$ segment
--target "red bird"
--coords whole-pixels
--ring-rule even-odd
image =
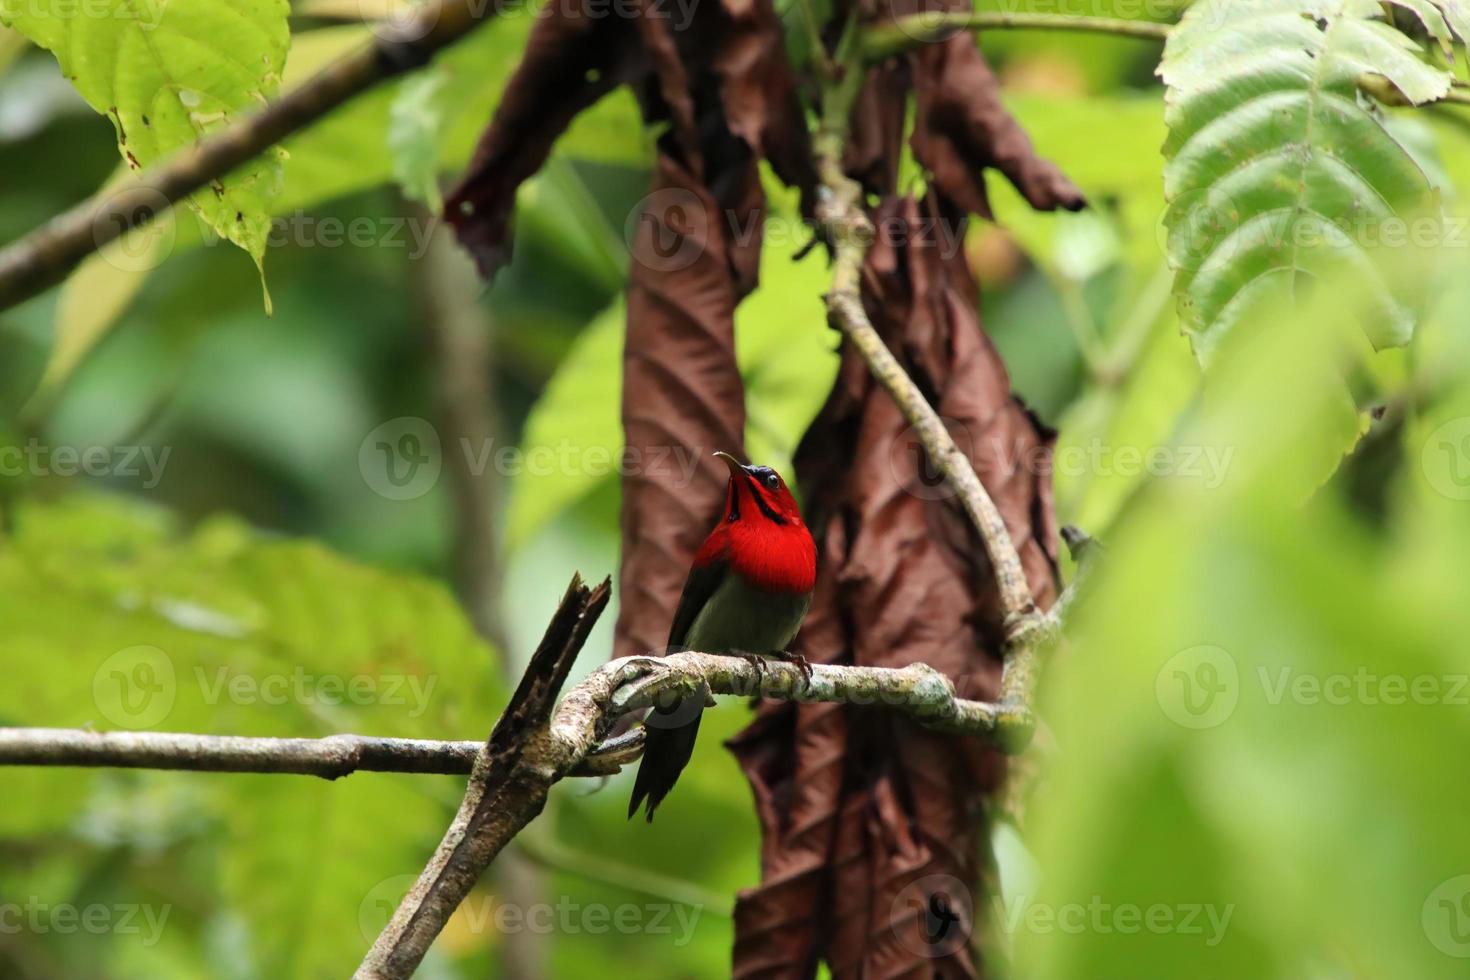
[[[668,649],[743,656],[762,654],[795,661],[807,671],[806,661],[785,652],[805,617],[815,583],[816,563],[815,545],[795,501],[778,473],[768,467],[741,465],[732,455],[716,452],[730,470],[724,514],[696,554],[669,632]],[[696,694],[651,712],[645,722],[646,742],[628,811],[631,819],[646,798],[649,822],[691,757],[705,698]]]

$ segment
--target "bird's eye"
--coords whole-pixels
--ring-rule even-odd
[[[771,489],[777,489],[780,483],[779,478],[774,472],[766,476],[765,481],[766,486]]]

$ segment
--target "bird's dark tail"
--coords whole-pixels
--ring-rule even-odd
[[[681,699],[667,707],[655,707],[645,721],[646,736],[642,760],[637,774],[628,812],[629,819],[637,812],[641,803],[647,799],[647,819],[651,823],[656,808],[673,787],[692,755],[705,702],[704,694],[696,694]]]

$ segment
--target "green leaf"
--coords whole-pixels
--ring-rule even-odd
[[[4,73],[14,61],[25,49],[28,42],[24,35],[6,27],[0,26],[0,74]]]
[[[46,669],[18,671],[0,690],[0,723],[184,731],[249,735],[314,735],[356,730],[388,735],[450,737],[450,733],[487,731],[496,693],[492,659],[450,595],[440,585],[355,564],[311,543],[262,539],[234,519],[214,518],[184,537],[168,514],[106,497],[73,496],[51,505],[23,505],[16,516],[16,534],[0,557],[0,616],[7,624],[0,651],[7,663],[47,663]]]
[[[0,20],[54,53],[63,71],[89,105],[114,123],[120,155],[131,169],[140,170],[226,126],[276,95],[290,42],[285,0],[173,0],[169,3],[107,0],[82,5],[64,0],[0,0]],[[190,204],[219,235],[243,247],[261,267],[268,237],[270,201],[280,189],[282,152],[274,147],[188,199]]]
[[[1221,359],[1230,376],[1212,390],[1180,443],[1232,455],[1225,481],[1160,480],[1109,536],[1106,564],[1069,628],[1067,669],[1047,673],[1042,709],[1059,747],[1025,829],[1044,875],[1041,885],[1003,911],[1017,930],[1018,974],[1043,980],[1106,976],[1436,976],[1465,951],[1442,899],[1470,866],[1470,847],[1449,815],[1470,806],[1470,787],[1446,784],[1444,761],[1470,751],[1470,721],[1463,707],[1463,576],[1462,537],[1447,531],[1466,513],[1463,502],[1444,503],[1432,537],[1398,533],[1425,513],[1422,501],[1405,498],[1385,529],[1366,528],[1330,487],[1304,506],[1301,497],[1344,436],[1340,381],[1331,369],[1346,331],[1314,320],[1290,332],[1261,323],[1247,346],[1238,330]],[[1417,445],[1407,470],[1420,470]]]
[[[1451,83],[1448,73],[1427,65],[1411,40],[1376,19],[1383,9],[1372,0],[1207,0],[1192,6],[1170,38],[1159,72],[1168,86],[1165,186],[1169,254],[1184,327],[1200,359],[1207,362],[1223,337],[1269,294],[1296,295],[1309,281],[1342,269],[1369,285],[1358,322],[1376,347],[1402,345],[1411,337],[1424,279],[1397,280],[1384,266],[1427,267],[1412,247],[1424,233],[1438,231],[1437,204],[1426,176],[1358,89],[1364,76],[1382,76],[1406,99],[1416,104],[1444,97]]]
[[[1388,0],[1392,5],[1411,11],[1437,43],[1447,57],[1453,57],[1453,44],[1457,41],[1463,46],[1470,37],[1470,5],[1463,0]]]
[[[290,178],[270,204],[270,216],[281,216],[396,179],[417,185],[420,193],[428,194],[431,168],[447,169],[463,165],[498,99],[530,28],[527,19],[513,17],[488,24],[438,59],[429,74],[374,88],[283,143],[285,157],[290,160]],[[173,223],[178,236],[165,232],[160,218],[153,233],[140,231],[88,258],[64,285],[57,323],[57,346],[36,403],[41,404],[61,387],[79,362],[113,326],[157,266],[172,255],[194,247],[204,238],[188,223]],[[558,152],[577,158],[631,166],[645,163],[649,153],[638,109],[630,93],[620,89],[580,116],[558,145]],[[281,90],[291,91],[335,59],[371,40],[368,27],[346,26],[309,31],[295,39]],[[444,114],[428,131],[409,135],[415,124],[407,117],[411,106],[400,94],[444,72],[457,81],[453,103],[440,107]],[[617,270],[606,262],[605,247],[589,234],[586,242],[604,275]],[[150,245],[150,233],[164,240]],[[556,175],[557,191],[567,190]],[[434,102],[451,93],[438,91]],[[402,114],[390,129],[395,112]]]
[[[1416,17],[1445,53],[1449,54],[1452,50],[1453,34],[1446,18],[1446,12],[1436,0],[1389,0],[1393,5],[1409,11]]]
[[[63,388],[68,378],[123,314],[145,284],[151,271],[164,261],[176,246],[178,227],[175,212],[171,210],[158,215],[145,225],[132,228],[115,240],[87,257],[62,284],[55,314],[54,339],[50,356],[27,410],[28,414],[43,415],[54,396]]]
[[[350,732],[429,738],[483,738],[504,698],[493,658],[442,585],[346,561],[313,543],[262,538],[235,519],[215,518],[185,535],[168,514],[108,497],[71,496],[51,505],[23,504],[0,560],[0,660],[15,667],[0,687],[0,725],[72,726],[288,737]],[[381,883],[418,867],[444,827],[456,790],[438,780],[361,772],[334,782],[292,776],[101,772],[90,770],[26,770],[6,776],[6,793],[21,792],[27,805],[0,809],[0,838],[23,836],[66,853],[73,864],[108,867],[108,848],[122,843],[153,855],[148,876],[184,878],[199,860],[218,872],[183,890],[241,917],[261,976],[326,976],[357,960],[370,942],[359,913]],[[68,973],[97,976],[100,969],[78,967]]]
[[[445,125],[450,93],[448,88],[454,77],[447,68],[441,65],[407,79],[398,89],[390,110],[387,138],[395,178],[406,197],[424,204],[436,215],[442,210],[442,197],[438,182],[440,164],[438,149],[439,136]]]

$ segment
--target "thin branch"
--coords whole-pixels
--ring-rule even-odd
[[[1036,650],[1056,636],[1059,623],[1036,605],[1018,553],[996,505],[933,408],[876,331],[863,306],[860,278],[875,231],[863,208],[862,188],[842,168],[853,105],[864,75],[863,56],[869,49],[871,35],[863,34],[856,45],[845,44],[838,54],[845,70],[839,82],[824,90],[821,122],[813,142],[821,186],[816,216],[834,253],[831,287],[825,297],[830,321],[866,361],[872,374],[892,397],[917,436],[933,466],[955,492],[964,511],[982,538],[1000,594],[1007,640],[996,728],[1004,747],[1013,752],[1023,748],[1034,729],[1033,696],[1036,673]]]
[[[461,775],[470,774],[483,742],[370,737],[346,734],[315,738],[263,738],[151,732],[99,732],[82,729],[0,728],[0,766],[98,767],[310,775],[333,780],[358,771]],[[991,704],[955,698],[953,686],[939,673],[921,664],[900,669],[813,665],[809,684],[795,665],[774,661],[757,666],[742,658],[700,653],[684,653],[662,658],[632,657],[611,661],[597,672],[620,680],[597,723],[603,729],[622,714],[650,706],[656,698],[708,688],[712,694],[883,706],[909,714],[925,724],[944,731],[989,735],[996,731],[998,711]],[[638,727],[622,735],[598,740],[563,776],[604,776],[614,774],[641,755],[644,729]]]
[[[980,534],[996,576],[1008,635],[1014,640],[1027,628],[1037,626],[1043,617],[1034,600],[1018,554],[996,505],[939,417],[875,330],[864,308],[860,288],[862,268],[875,231],[861,206],[862,194],[859,184],[843,172],[842,155],[856,85],[845,79],[843,85],[830,91],[816,143],[819,175],[823,184],[816,214],[834,248],[832,284],[826,298],[830,323],[842,332],[868,364],[874,376],[892,396],[919,439],[933,465],[955,492],[964,510]],[[860,77],[862,73],[849,67],[848,78]]]
[[[15,306],[59,282],[89,254],[232,171],[280,141],[315,122],[356,95],[380,83],[424,66],[436,52],[467,35],[474,27],[498,13],[504,0],[431,0],[395,29],[380,24],[377,39],[340,59],[259,112],[179,152],[176,156],[143,172],[122,186],[93,196],[0,251],[0,311]]]
[[[593,738],[562,773],[549,773],[542,744],[555,702],[577,656],[609,600],[610,580],[591,590],[575,575],[514,693],[478,755],[459,809],[438,847],[353,975],[359,978],[406,978],[411,976],[446,923],[505,845],[544,809],[552,781],[570,771],[597,743]]]
[[[1044,30],[1099,33],[1157,41],[1167,40],[1172,25],[1143,21],[1061,14],[989,12],[960,13],[917,14],[899,18],[888,24],[876,25],[864,29],[861,45],[861,58],[871,62],[895,55],[927,43],[943,40],[957,33],[1001,29]]]
[[[98,732],[80,729],[30,728],[0,728],[0,766],[112,767],[194,771],[299,774],[334,779],[359,771],[440,774],[468,774],[483,743],[476,741],[447,741],[370,737],[344,734],[318,738],[258,738],[146,732]]]
[[[469,775],[482,742],[476,741],[390,738],[342,734],[316,738],[274,738],[143,732],[99,732],[87,729],[28,728],[0,728],[0,766],[140,768],[160,770],[309,775],[333,780],[358,772]],[[599,777],[615,774],[642,754],[643,729],[639,728],[600,744],[570,776]]]
[[[996,705],[957,697],[953,683],[942,673],[922,663],[896,668],[811,664],[809,676],[793,663],[771,660],[759,661],[759,666],[741,657],[694,652],[683,652],[654,657],[628,657],[612,661],[596,672],[613,681],[603,714],[610,718],[707,688],[712,693],[808,702],[835,702],[856,705],[876,705],[908,715],[927,727],[955,734],[994,736],[1002,723]],[[580,723],[564,704],[556,718],[569,730]],[[595,690],[600,683],[590,678],[567,696],[566,703],[574,703],[578,692],[589,685]]]
[[[1073,525],[1066,525],[1061,530],[1061,534],[1076,565],[1076,573],[1048,612],[1058,627],[1066,622],[1079,592],[1092,575],[1102,550],[1102,545],[1085,532]]]

